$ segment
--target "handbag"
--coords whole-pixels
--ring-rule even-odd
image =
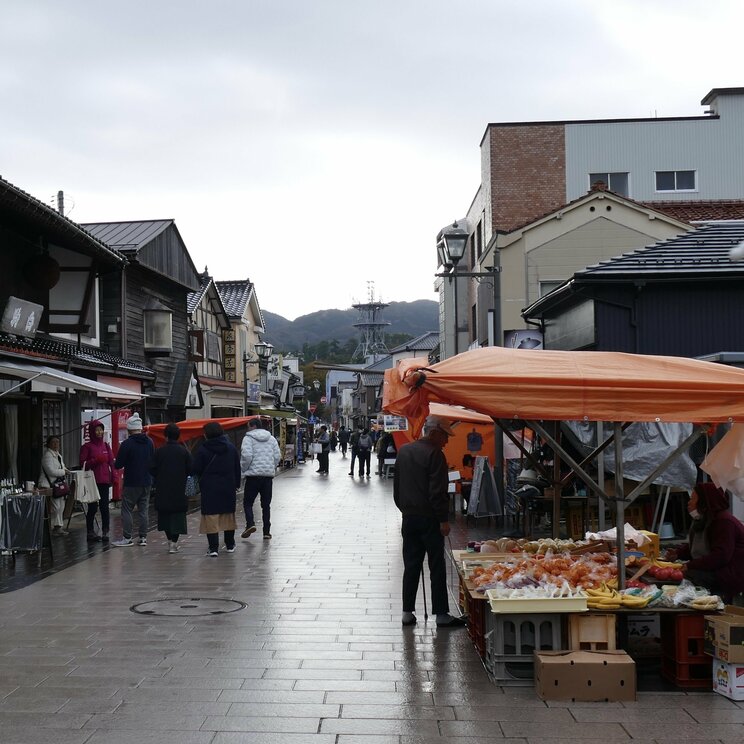
[[[92,503],[100,501],[100,496],[93,471],[87,470],[84,465],[83,470],[74,471],[76,483],[76,500],[81,503]]]
[[[196,497],[199,493],[199,480],[197,476],[193,475],[189,475],[186,480],[185,489],[185,494],[187,498],[192,499]]]
[[[322,453],[322,444],[318,442],[314,442],[310,444],[310,448],[309,449],[311,454],[318,454]]]
[[[52,487],[52,496],[55,498],[64,498],[68,495],[70,490],[65,478],[63,477],[59,477],[53,482]]]

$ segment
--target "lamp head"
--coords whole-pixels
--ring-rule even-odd
[[[456,220],[452,226],[443,230],[442,235],[443,250],[445,263],[451,263],[455,268],[464,255],[468,238],[468,232],[459,226]]]

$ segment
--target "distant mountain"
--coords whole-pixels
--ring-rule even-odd
[[[314,344],[335,339],[342,343],[348,340],[359,336],[359,330],[352,325],[361,319],[358,310],[351,308],[346,310],[331,309],[314,312],[291,321],[277,314],[264,310],[263,314],[267,331],[264,337],[278,350],[286,352],[301,350],[304,343]],[[381,320],[391,323],[385,328],[385,333],[404,333],[414,337],[429,331],[435,331],[439,328],[438,303],[430,300],[419,300],[411,302],[392,302],[381,312]]]

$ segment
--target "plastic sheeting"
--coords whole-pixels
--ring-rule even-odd
[[[21,495],[3,495],[0,499],[0,514],[2,522],[0,530],[0,548],[4,550],[40,550],[42,546],[44,510],[44,496],[25,494]]]
[[[740,499],[744,499],[744,424],[734,424],[730,430],[709,453],[701,465],[701,469],[710,475],[715,485],[729,491]]]
[[[692,424],[658,423],[641,422],[630,425],[623,433],[623,477],[640,483],[672,452],[693,432]],[[658,485],[687,489],[691,491],[696,483],[697,473],[695,464],[687,453],[680,453],[653,482]],[[571,421],[566,424],[583,445],[585,455],[592,451],[596,445],[596,424],[592,422],[579,422]],[[615,445],[611,445],[603,452],[605,472],[615,473]]]

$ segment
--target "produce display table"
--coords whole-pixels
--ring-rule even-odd
[[[622,607],[605,610],[591,609],[575,612],[558,607],[561,601],[556,599],[556,611],[551,611],[551,599],[540,600],[540,612],[527,611],[529,604],[525,599],[519,605],[520,612],[494,613],[487,597],[469,577],[468,567],[519,558],[520,554],[475,553],[464,550],[453,550],[449,554],[459,590],[460,609],[468,615],[468,630],[470,637],[492,680],[499,685],[532,685],[535,651],[586,650],[599,652],[620,649],[629,650],[629,620],[645,616],[660,618],[661,638],[658,657],[662,675],[668,682],[685,689],[711,689],[712,658],[703,653],[703,636],[704,618],[712,611],[697,611],[688,607]]]

